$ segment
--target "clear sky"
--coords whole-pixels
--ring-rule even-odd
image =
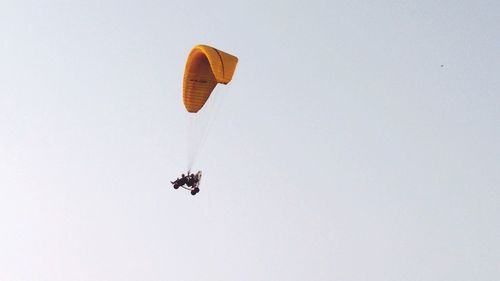
[[[301,280],[378,281],[425,280],[500,280],[500,1],[152,1],[26,1],[0,0],[0,280],[16,281],[199,280]],[[173,190],[169,182],[186,168],[187,115],[181,101],[183,67],[190,49],[201,42],[239,56],[237,71],[228,89],[197,165],[204,173],[200,193],[194,197],[184,190]]]

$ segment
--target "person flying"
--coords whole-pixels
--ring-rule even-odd
[[[199,183],[201,179],[201,171],[200,171],[196,174],[191,174],[189,170],[186,175],[182,174],[181,177],[176,179],[175,181],[171,181],[172,186],[173,185],[174,189],[178,189],[180,187],[190,190],[192,195],[194,195],[199,192]]]

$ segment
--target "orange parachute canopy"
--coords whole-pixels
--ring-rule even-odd
[[[234,56],[209,46],[203,45],[196,45],[191,51],[188,57],[185,69],[183,81],[183,102],[187,111],[193,113],[198,112],[204,105],[215,87],[217,83],[226,84],[230,82],[235,71],[238,58]]]

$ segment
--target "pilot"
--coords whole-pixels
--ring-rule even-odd
[[[193,174],[191,174],[188,178],[187,185],[191,187],[195,185],[198,181],[198,178]]]

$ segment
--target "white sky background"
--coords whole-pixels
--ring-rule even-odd
[[[202,1],[0,1],[0,280],[180,280],[381,280],[500,280],[500,21],[499,1]],[[189,49],[202,42],[239,56],[240,62],[197,166],[205,172],[200,193],[194,197],[184,190],[173,190],[168,182],[186,169],[186,114],[181,99],[182,76]]]

